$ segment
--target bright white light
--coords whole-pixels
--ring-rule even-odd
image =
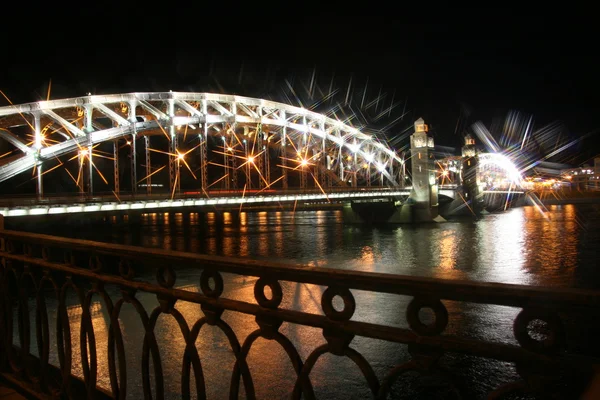
[[[349,147],[351,151],[355,153],[359,150],[359,146],[357,145],[350,145]]]
[[[480,167],[490,164],[495,165],[505,170],[508,174],[509,178],[512,182],[512,183],[520,185],[523,180],[522,176],[514,164],[509,158],[502,154],[498,153],[484,153],[479,156],[479,163]]]
[[[233,148],[232,147],[228,147],[227,150],[227,151],[231,151],[229,152],[233,151]]]
[[[384,165],[380,164],[379,165],[378,163],[377,168],[380,172],[383,172],[385,168]]]
[[[253,156],[249,156],[248,158],[248,162],[250,163],[254,163],[254,158]]]
[[[7,214],[9,215],[7,216],[22,216],[27,214],[27,210],[23,209],[16,209],[14,210],[9,210]]]
[[[448,176],[449,173],[448,170],[444,170],[443,172],[442,170],[442,176]]]
[[[365,157],[365,161],[366,159],[369,163],[373,161],[373,155],[371,154],[365,154],[364,159]]]
[[[88,156],[89,154],[89,150],[87,149],[83,149],[79,151],[79,155],[82,157]]]
[[[178,157],[179,160],[183,160],[184,158],[184,154],[179,154]]]
[[[308,165],[308,161],[306,159],[302,159],[301,164],[303,166],[304,166]]]

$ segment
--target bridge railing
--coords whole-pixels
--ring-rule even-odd
[[[308,188],[304,189],[255,189],[245,190],[241,189],[235,190],[211,190],[207,192],[192,190],[184,190],[174,194],[166,191],[149,194],[140,192],[135,193],[129,192],[122,192],[118,194],[110,192],[101,192],[94,194],[69,193],[65,194],[49,194],[42,197],[34,195],[17,195],[13,196],[7,195],[0,197],[0,207],[13,207],[39,205],[66,204],[103,202],[144,201],[150,200],[187,199],[220,197],[263,196],[305,194],[322,194],[322,190],[318,188]],[[327,188],[324,193],[344,193],[365,191],[386,193],[392,190],[403,190],[403,188],[383,187],[341,187],[337,188]]]
[[[553,289],[503,284],[470,282],[351,271],[210,256],[87,241],[0,229],[1,284],[0,331],[0,364],[2,377],[33,395],[49,394],[72,398],[123,398],[132,388],[127,370],[130,363],[140,364],[144,398],[164,397],[166,373],[181,374],[181,398],[189,398],[193,391],[199,400],[206,395],[205,372],[207,359],[196,345],[203,325],[214,326],[225,334],[235,360],[231,370],[222,370],[231,398],[237,398],[242,388],[248,398],[254,398],[257,386],[247,357],[259,337],[279,344],[290,358],[295,374],[289,392],[293,398],[314,398],[319,388],[311,374],[316,362],[327,353],[347,357],[355,363],[365,379],[364,384],[374,398],[387,398],[396,388],[405,373],[442,373],[455,395],[462,390],[458,378],[444,374],[439,365],[444,354],[463,354],[507,362],[515,366],[521,379],[492,388],[489,398],[498,398],[511,392],[528,391],[557,395],[557,387],[568,391],[568,398],[577,398],[587,386],[597,359],[578,355],[568,345],[565,315],[595,312],[600,308],[600,292],[571,289]],[[445,333],[449,324],[448,301],[508,306],[522,309],[514,320],[514,335],[518,346]],[[384,296],[412,296],[405,311],[408,328],[355,320],[356,294],[364,291]],[[411,357],[379,373],[363,355],[355,337],[407,345]],[[282,299],[294,297],[289,291],[290,283],[316,285],[321,289],[320,306],[311,312],[295,309]],[[122,308],[126,303],[132,306],[143,327],[143,337],[129,339],[143,343],[142,353],[126,361],[126,349],[133,344],[124,338]],[[315,328],[322,333],[322,344],[298,343],[281,325]],[[108,334],[101,335],[92,319],[92,297],[100,298],[109,317]],[[183,342],[183,356],[174,372],[164,370],[161,347],[171,353],[173,344]],[[159,342],[156,327],[159,316],[172,316],[177,323],[170,342]],[[197,270],[200,290],[196,291],[181,286],[177,279],[179,267]],[[242,299],[232,289],[238,275],[253,285],[253,293]],[[99,382],[99,354],[107,361],[109,388],[102,388]],[[255,324],[236,326],[231,322],[237,314],[255,316]],[[190,322],[182,315],[182,306],[191,304],[200,305]],[[539,321],[546,326],[545,336],[539,337],[529,328],[532,321]],[[158,306],[147,311],[139,299],[155,295]],[[429,309],[433,314],[432,320],[424,319],[419,311]],[[298,346],[309,347],[308,355],[302,360]],[[75,293],[76,304],[69,304],[67,292]],[[56,318],[56,332],[52,335],[49,322]],[[50,354],[58,354],[59,365],[52,364]],[[79,332],[79,345],[72,344],[72,335]],[[51,313],[49,305],[51,299],[58,305]],[[81,310],[75,319],[70,311],[74,308]],[[74,374],[75,365],[81,368],[81,375]],[[243,332],[251,332],[240,342]]]

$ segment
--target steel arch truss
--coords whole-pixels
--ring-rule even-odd
[[[89,96],[31,103],[0,108],[0,137],[14,145],[19,154],[0,159],[0,183],[34,167],[42,168],[44,162],[65,154],[92,148],[94,144],[122,139],[133,139],[154,134],[166,135],[170,141],[169,152],[177,154],[177,142],[184,126],[187,135],[197,134],[202,168],[200,176],[202,190],[209,187],[207,172],[209,138],[221,137],[220,149],[225,167],[235,171],[244,167],[248,184],[253,184],[249,174],[256,170],[261,177],[254,182],[261,187],[272,185],[271,175],[287,187],[287,170],[299,171],[301,188],[314,180],[317,185],[375,185],[395,186],[405,181],[401,176],[404,160],[385,144],[377,139],[339,121],[305,109],[266,100],[221,94],[161,92]],[[169,162],[171,188],[178,188],[179,170],[178,163]],[[29,142],[10,131],[20,125],[31,137]],[[226,179],[226,187],[237,184],[236,178]],[[276,166],[270,154],[278,154]]]

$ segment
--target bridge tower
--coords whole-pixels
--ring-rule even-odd
[[[477,173],[479,160],[474,138],[468,134],[465,137],[465,143],[462,149],[462,162],[461,175],[462,191],[464,194],[464,200],[475,215],[479,215],[483,209],[484,201],[479,180],[479,177]]]
[[[423,119],[419,118],[414,124],[415,132],[410,136],[411,149],[412,187],[408,203],[412,205],[413,210],[412,214],[414,222],[422,222],[432,220],[438,216],[438,189],[433,156],[434,139],[427,134],[428,128]]]

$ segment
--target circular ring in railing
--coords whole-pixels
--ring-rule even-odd
[[[216,271],[209,269],[204,269],[201,274],[200,279],[200,286],[202,291],[205,296],[213,298],[217,298],[223,293],[224,287],[223,279],[220,273]],[[210,281],[211,277],[214,283],[214,288],[211,288]]]
[[[327,288],[322,295],[321,304],[323,310],[325,314],[329,319],[337,321],[349,321],[354,314],[356,306],[355,300],[349,289],[340,287],[332,287]],[[333,305],[333,300],[336,296],[340,296],[344,304],[344,308],[340,311],[336,310]]]
[[[407,321],[411,329],[420,335],[425,336],[437,335],[443,332],[448,323],[448,313],[446,308],[439,299],[428,299],[416,297],[412,299],[407,308],[406,315]],[[428,308],[433,311],[435,318],[433,322],[429,324],[426,324],[422,322],[419,316],[419,311],[424,308]]]
[[[120,259],[119,264],[119,272],[120,274],[124,279],[131,280],[133,279],[135,273],[130,260],[126,259]]]
[[[256,282],[254,288],[254,294],[257,301],[260,306],[273,309],[277,308],[280,304],[282,300],[283,295],[281,285],[276,279],[264,277],[260,277]],[[267,285],[270,289],[272,294],[271,299],[267,299],[264,293],[264,290]]]
[[[556,313],[545,310],[530,309],[528,308],[522,310],[515,319],[513,326],[514,335],[516,339],[522,347],[528,350],[543,353],[551,353],[556,351],[563,347],[565,340],[565,336],[562,322]],[[529,325],[534,321],[541,321],[546,324],[545,338],[539,339],[532,337]]]
[[[176,276],[175,272],[172,267],[168,266],[166,267],[160,267],[158,268],[156,277],[158,282],[160,286],[167,288],[172,288],[174,285],[176,280]]]
[[[100,272],[102,269],[102,264],[99,256],[97,255],[93,255],[89,257],[89,263],[88,261],[89,269],[93,272]]]

